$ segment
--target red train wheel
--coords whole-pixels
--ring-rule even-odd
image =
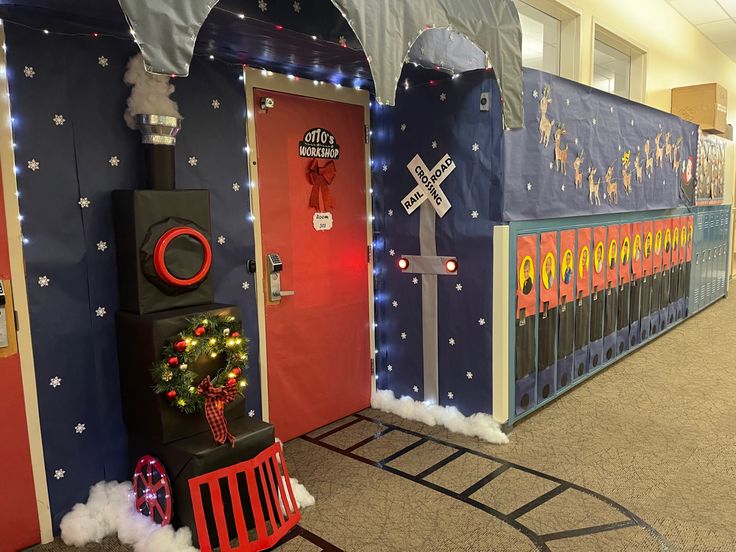
[[[138,462],[135,469],[132,483],[135,496],[135,506],[138,511],[160,525],[167,525],[171,522],[172,512],[172,498],[170,481],[163,466],[157,458],[146,454]]]

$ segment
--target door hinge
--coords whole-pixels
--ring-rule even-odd
[[[13,310],[13,314],[15,329],[16,333],[20,332],[19,331],[19,317],[18,312],[17,310]]]
[[[367,262],[370,263],[372,259],[372,247],[371,245],[367,245]]]
[[[370,143],[369,142],[370,131],[367,125],[364,125],[364,143],[366,144]]]
[[[370,359],[371,367],[371,375],[375,376],[376,371],[375,370],[375,359],[373,358]]]

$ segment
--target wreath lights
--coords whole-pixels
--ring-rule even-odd
[[[242,395],[246,382],[244,374],[248,359],[247,346],[248,340],[240,334],[241,323],[234,316],[214,315],[190,320],[190,325],[173,336],[162,350],[162,358],[152,369],[155,393],[164,394],[171,404],[186,413],[202,412],[204,408],[205,398],[198,389],[200,376],[188,368],[201,356],[206,355],[214,359],[224,353],[227,359],[225,365],[211,380],[212,388],[237,386],[238,393]]]

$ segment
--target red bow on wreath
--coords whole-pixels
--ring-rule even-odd
[[[334,208],[334,201],[330,192],[329,187],[336,175],[336,168],[333,160],[328,161],[325,165],[320,166],[318,159],[314,158],[309,165],[308,174],[312,187],[309,204],[309,206],[320,212],[320,206],[319,197],[321,192],[324,210],[328,211]]]
[[[224,444],[227,440],[234,448],[234,437],[228,430],[227,422],[224,413],[224,407],[235,399],[238,394],[238,390],[236,385],[227,385],[223,387],[214,387],[211,382],[209,376],[206,376],[199,385],[197,390],[199,394],[204,396],[204,408],[205,416],[210,427],[214,438],[217,443]]]

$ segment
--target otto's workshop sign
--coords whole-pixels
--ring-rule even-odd
[[[339,159],[340,149],[333,134],[328,130],[320,128],[313,128],[306,132],[303,138],[299,143],[299,156],[302,157],[322,159]]]
[[[438,215],[442,217],[451,207],[449,201],[440,188],[441,183],[449,176],[455,168],[455,164],[448,153],[430,170],[426,166],[417,153],[407,166],[418,185],[402,200],[402,204],[409,215],[428,199]]]

